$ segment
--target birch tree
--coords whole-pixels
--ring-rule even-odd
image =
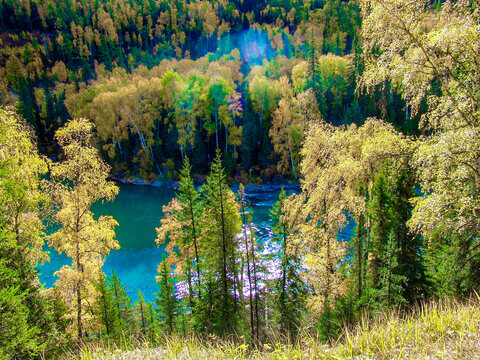
[[[82,342],[85,332],[97,326],[92,306],[99,294],[94,283],[99,279],[105,259],[112,249],[119,249],[119,245],[115,237],[115,227],[119,224],[110,216],[104,216],[94,219],[91,207],[94,203],[100,200],[113,200],[118,192],[118,187],[112,182],[107,180],[109,173],[109,167],[99,157],[98,152],[92,145],[92,125],[87,119],[74,119],[57,131],[56,138],[63,150],[63,161],[53,164],[51,170],[51,176],[56,185],[52,194],[58,205],[58,211],[55,215],[55,220],[59,225],[59,229],[48,237],[49,245],[53,247],[60,253],[65,253],[72,261],[71,265],[66,265],[54,274],[59,277],[55,284],[68,307],[67,317],[71,320],[70,327],[70,332],[76,332],[77,341]]]

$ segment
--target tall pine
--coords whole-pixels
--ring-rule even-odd
[[[240,231],[241,221],[234,194],[228,187],[222,163],[220,150],[217,149],[216,156],[212,164],[210,173],[202,190],[205,204],[204,217],[205,225],[204,238],[206,257],[210,279],[209,287],[213,301],[212,325],[214,330],[221,333],[230,333],[236,329],[239,306],[239,297],[243,297],[236,260],[237,256],[237,241],[236,236]]]

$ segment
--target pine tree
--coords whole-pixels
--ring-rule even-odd
[[[202,250],[200,241],[201,237],[202,225],[201,220],[202,204],[200,201],[200,194],[196,191],[191,174],[191,167],[187,156],[185,158],[184,165],[181,171],[179,191],[176,196],[168,205],[163,207],[164,217],[160,220],[161,226],[157,229],[157,245],[165,244],[165,250],[168,254],[168,260],[169,264],[175,266],[175,270],[178,276],[179,281],[184,282],[188,285],[188,307],[195,312],[195,303],[201,299],[201,284],[202,280],[201,267],[202,260],[200,256]]]
[[[384,249],[383,249],[392,228],[392,217],[393,217],[391,205],[392,201],[392,194],[389,188],[385,174],[381,172],[381,173],[377,175],[371,193],[371,200],[369,201],[370,217],[372,219],[371,228],[371,236],[369,250],[368,248],[369,267],[368,271],[369,275],[369,286],[374,289],[379,288],[379,269],[382,265],[380,258],[381,258]]]
[[[157,312],[156,312],[152,303],[148,303],[146,307],[145,317],[146,323],[146,338],[153,342],[157,341],[157,338],[160,332],[159,320]]]
[[[300,325],[301,316],[305,305],[306,292],[306,288],[300,276],[301,268],[301,260],[297,253],[294,245],[288,241],[291,240],[290,233],[295,224],[296,216],[289,222],[288,210],[286,202],[287,196],[283,188],[282,188],[277,201],[272,208],[270,213],[270,217],[272,221],[272,231],[274,236],[272,240],[280,243],[280,252],[278,255],[280,259],[281,269],[281,273],[279,278],[276,282],[275,288],[278,299],[276,302],[277,310],[279,314],[278,322],[280,326],[280,331],[287,336],[291,341],[295,341],[297,331]]]
[[[167,266],[167,262],[164,257],[158,268],[157,282],[159,285],[159,292],[155,294],[157,295],[156,304],[159,312],[164,321],[164,328],[169,331],[170,335],[174,333],[176,318],[178,314],[179,304],[175,287],[175,280],[171,275],[171,269]]]
[[[209,284],[212,286],[214,306],[213,323],[215,330],[224,333],[233,332],[236,326],[236,317],[239,306],[236,296],[231,294],[243,296],[239,279],[239,274],[236,262],[237,254],[237,245],[236,236],[240,231],[241,222],[234,194],[228,187],[222,165],[220,150],[218,148],[216,156],[212,164],[210,173],[202,190],[205,205],[204,216],[205,225],[205,257],[208,262],[211,280],[218,276],[219,281]]]
[[[97,288],[99,295],[96,302],[97,312],[102,324],[104,327],[106,336],[119,341],[120,335],[122,332],[122,325],[119,318],[118,311],[114,301],[114,296],[111,290],[108,285],[107,279],[103,273],[102,273],[97,283]]]
[[[28,290],[22,290],[23,286],[21,276],[19,272],[16,268],[16,264],[12,264],[12,258],[18,250],[18,246],[15,243],[13,235],[0,228],[0,316],[2,323],[0,327],[0,358],[11,359],[34,356],[39,353],[42,347],[39,341],[40,328],[28,322],[30,311],[25,301],[28,294]]]
[[[242,183],[240,185],[238,194],[240,207],[240,212],[242,219],[243,234],[241,234],[244,248],[244,254],[239,254],[245,256],[247,267],[248,290],[249,300],[250,326],[250,331],[251,341],[256,343],[260,340],[258,301],[259,303],[258,270],[258,261],[256,251],[256,237],[251,225],[252,217],[251,210],[248,206],[245,196],[245,188]]]
[[[394,232],[392,229],[388,235],[383,253],[379,256],[384,266],[379,269],[379,284],[380,290],[378,293],[380,302],[387,306],[398,305],[406,302],[404,296],[403,298],[404,289],[407,278],[406,276],[398,272],[398,254],[400,249]]]
[[[147,335],[148,324],[147,319],[148,305],[145,301],[143,295],[143,294],[139,289],[138,294],[138,301],[134,304],[134,308],[137,314],[138,319],[136,319],[136,323],[138,323],[139,331],[138,331],[142,336],[146,337]]]
[[[200,262],[200,246],[199,241],[201,229],[200,219],[201,211],[200,194],[196,191],[191,174],[191,167],[187,156],[180,174],[180,182],[179,191],[177,194],[177,198],[180,202],[181,209],[178,215],[179,221],[183,224],[182,231],[184,235],[183,246],[193,248],[193,259],[188,259],[188,266],[195,270],[197,281],[197,295],[199,299],[201,298],[200,281],[201,283]],[[192,286],[189,282],[189,286],[192,287]]]
[[[320,73],[319,57],[321,54],[321,50],[318,49],[316,43],[314,36],[314,31],[312,30],[309,36],[308,42],[307,55],[307,84],[309,88],[311,88],[316,97],[322,112],[325,108],[325,101],[321,92],[321,79],[319,75]]]
[[[126,287],[123,285],[113,269],[112,270],[112,275],[107,278],[107,283],[112,297],[112,301],[116,309],[116,314],[121,327],[121,331],[124,335],[128,333],[132,324],[132,310],[131,303],[132,299],[128,295],[126,291]]]
[[[408,231],[406,223],[411,217],[411,206],[410,199],[415,196],[412,175],[409,169],[408,163],[404,160],[394,162],[388,160],[384,160],[375,177],[367,207],[371,227],[369,232],[370,238],[368,252],[367,286],[369,294],[386,306],[396,305],[408,301],[412,302],[424,296],[427,286],[422,263],[422,241]],[[370,301],[367,297],[364,301]]]

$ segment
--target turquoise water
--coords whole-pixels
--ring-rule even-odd
[[[112,269],[117,273],[130,296],[136,299],[138,291],[141,290],[147,301],[152,301],[158,288],[155,279],[157,268],[164,253],[163,249],[156,246],[155,242],[156,234],[155,227],[159,227],[159,221],[162,216],[162,206],[168,203],[175,195],[175,190],[169,188],[126,184],[119,184],[120,191],[114,202],[96,203],[92,209],[96,216],[105,215],[112,215],[120,225],[116,229],[116,233],[121,249],[112,251],[106,260],[103,269],[106,274],[111,274]],[[253,221],[259,229],[260,236],[266,236],[270,224],[268,215],[271,207],[277,199],[280,191],[277,187],[247,187],[246,192],[247,200],[251,203],[253,212]],[[51,261],[40,267],[40,280],[47,287],[52,287],[57,279],[53,274],[64,265],[72,263],[64,254],[59,254],[54,250],[49,248]],[[287,194],[297,191],[294,186],[287,190]]]

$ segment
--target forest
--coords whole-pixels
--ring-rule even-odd
[[[480,340],[480,224],[480,0],[231,0],[0,0],[0,359],[109,358],[104,351],[151,349],[135,358],[289,359],[418,358],[463,359],[478,356]],[[155,301],[147,301],[141,291],[131,298],[117,273],[106,274],[102,268],[110,252],[121,248],[116,234],[119,224],[112,215],[95,215],[93,205],[114,200],[120,191],[117,181],[134,180],[147,184],[172,186],[173,198],[158,215],[155,244],[166,253],[158,261]],[[260,238],[245,187],[251,184],[298,184],[300,190],[289,195],[282,189],[270,212],[268,238]],[[69,263],[57,270],[55,286],[47,288],[39,279],[42,264],[49,261],[49,248],[67,256]],[[338,235],[349,223],[355,235],[346,240]]]

